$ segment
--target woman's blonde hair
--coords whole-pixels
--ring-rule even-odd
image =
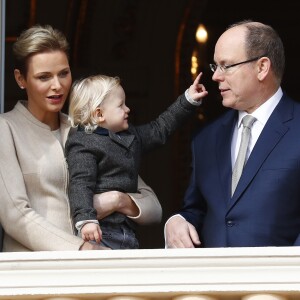
[[[93,75],[80,80],[75,81],[72,86],[70,95],[69,104],[69,117],[72,127],[82,126],[87,133],[92,133],[96,129],[98,125],[98,121],[95,115],[96,109],[100,107],[101,104],[105,99],[112,89],[120,85],[120,81],[119,77],[113,77],[102,75]]]
[[[53,28],[49,25],[41,26],[43,25],[35,25],[24,31],[20,35],[17,40],[13,45],[13,51],[15,59],[15,68],[19,70],[26,78],[28,65],[28,61],[31,56],[35,54],[46,52],[55,51],[61,51],[65,53],[68,58],[69,45],[65,36],[62,32],[58,30]]]

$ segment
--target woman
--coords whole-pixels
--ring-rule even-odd
[[[68,44],[63,34],[49,26],[35,26],[22,33],[14,45],[13,49],[16,61],[16,66],[14,73],[16,81],[20,88],[26,90],[28,100],[18,102],[13,110],[0,116],[0,134],[1,138],[0,157],[0,196],[1,202],[0,221],[5,231],[3,245],[3,251],[34,251],[57,250],[91,250],[104,249],[97,244],[86,242],[74,235],[67,194],[68,182],[68,172],[64,154],[64,146],[70,127],[67,116],[60,112],[68,96],[72,80],[68,57]],[[114,211],[120,212],[132,217],[138,223],[148,223],[159,222],[161,217],[161,208],[153,191],[140,179],[139,184],[139,190],[141,194],[133,194],[129,196],[118,192],[104,193],[103,197],[95,199],[95,206],[98,210],[98,217],[100,218]]]

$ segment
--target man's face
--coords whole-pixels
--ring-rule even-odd
[[[233,109],[246,111],[249,113],[253,112],[259,105],[259,100],[256,96],[256,92],[258,90],[259,81],[257,77],[257,61],[255,61],[239,65],[226,69],[222,71],[219,66],[214,73],[212,79],[218,83],[219,88],[222,98],[223,98],[222,103],[225,107],[233,108]],[[246,28],[243,26],[237,26],[224,32],[216,43],[214,57],[215,64],[223,66],[234,64],[252,59],[252,57],[247,57],[245,47],[245,42]]]

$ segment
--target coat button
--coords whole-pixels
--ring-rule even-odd
[[[230,227],[234,226],[235,225],[233,221],[232,220],[228,220],[227,222],[227,226]]]

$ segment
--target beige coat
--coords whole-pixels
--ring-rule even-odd
[[[68,172],[63,149],[55,136],[48,126],[34,118],[25,106],[27,102],[18,102],[13,110],[0,116],[0,135],[1,139],[0,156],[0,222],[5,230],[3,245],[3,251],[37,251],[60,250],[78,250],[83,241],[73,234],[73,225],[70,215],[69,201],[67,196],[68,180]],[[131,195],[140,209],[140,215],[134,220],[138,223],[144,223],[159,222],[161,217],[161,207],[152,190],[140,180],[140,186],[144,191],[144,195]],[[64,145],[70,128],[66,115],[60,113],[62,140]]]

